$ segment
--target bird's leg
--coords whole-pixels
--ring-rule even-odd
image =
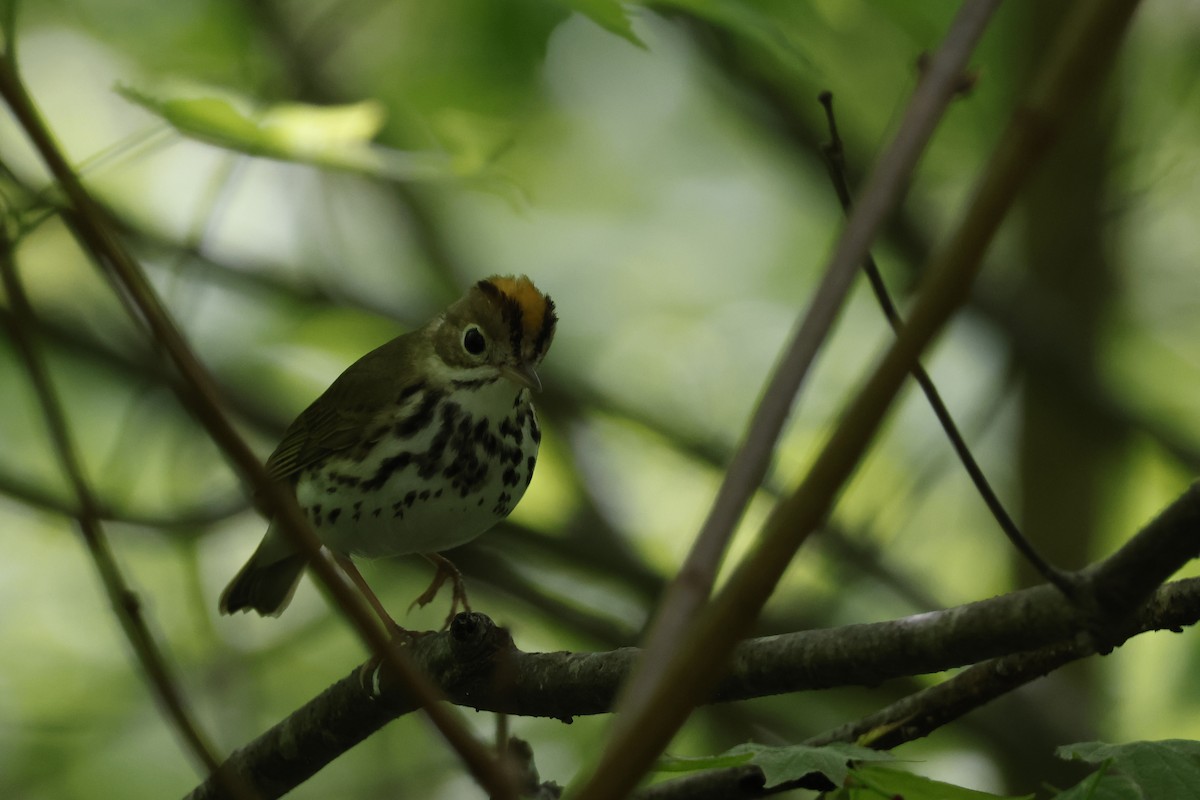
[[[454,564],[443,556],[437,553],[422,553],[421,555],[435,566],[436,570],[433,580],[427,589],[413,601],[409,607],[410,611],[413,606],[423,607],[433,600],[442,586],[448,579],[452,581],[452,604],[450,612],[441,629],[447,629],[456,614],[460,605],[464,611],[471,611],[464,584],[462,574]]]
[[[364,597],[383,623],[385,628],[393,638],[410,635],[409,631],[396,623],[390,616],[378,598],[349,557],[334,553],[333,558],[353,584],[360,590]]]

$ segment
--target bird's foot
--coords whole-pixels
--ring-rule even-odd
[[[437,567],[434,577],[428,588],[409,605],[410,612],[413,607],[424,607],[434,600],[443,585],[450,579],[452,585],[452,603],[450,611],[440,630],[446,630],[460,609],[468,613],[471,609],[462,575],[456,566],[439,553],[421,554]]]

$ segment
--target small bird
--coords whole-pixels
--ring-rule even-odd
[[[400,631],[349,558],[422,554],[438,567],[433,582],[413,605],[428,604],[447,579],[453,580],[454,595],[447,625],[460,605],[469,610],[460,572],[438,552],[471,541],[507,516],[526,491],[534,470],[541,436],[530,394],[542,388],[536,370],[551,345],[557,324],[554,303],[526,277],[493,276],[475,283],[462,298],[421,328],[395,338],[357,360],[292,423],[265,465],[270,478],[288,483],[319,539],[393,632]],[[222,614],[251,610],[276,617],[288,606],[307,562],[272,521],[254,554],[222,593],[218,607]]]

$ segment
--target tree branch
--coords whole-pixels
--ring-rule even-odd
[[[968,476],[999,526],[1010,542],[1035,569],[1042,578],[1054,585],[1070,598],[1073,588],[1062,571],[1045,560],[1021,531],[994,490],[976,459],[931,377],[918,359],[913,363],[911,372]],[[824,91],[818,96],[827,116],[830,140],[824,149],[828,171],[834,190],[845,213],[849,214],[853,206],[846,170],[844,148],[836,122],[831,91]],[[872,254],[869,250],[864,258],[863,269],[883,314],[896,334],[902,330],[903,322]]]
[[[175,387],[180,398],[270,510],[297,549],[309,557],[309,569],[364,643],[381,658],[390,661],[412,690],[421,694],[430,720],[460,756],[474,777],[495,797],[516,798],[516,790],[507,771],[460,719],[450,714],[420,673],[405,660],[403,649],[392,647],[387,635],[368,608],[363,597],[343,579],[334,564],[321,553],[321,545],[288,489],[268,476],[262,464],[230,422],[215,384],[137,263],[117,237],[116,228],[65,159],[21,79],[15,61],[0,58],[0,95],[67,198],[68,208],[62,212],[64,220],[101,267],[131,315],[143,328],[181,375]]]
[[[31,336],[34,314],[12,258],[12,244],[6,231],[0,229],[0,282],[12,312],[0,319],[10,335],[38,398],[54,452],[74,496],[75,509],[72,513],[112,608],[137,660],[165,715],[175,727],[187,748],[223,791],[242,800],[254,797],[239,779],[221,766],[217,752],[208,736],[199,725],[168,661],[146,624],[137,596],[130,588],[114,556],[106,533],[100,521],[99,505],[84,472],[60,397],[42,356]]]
[[[650,701],[638,707],[618,728],[579,794],[580,800],[625,797],[720,676],[732,647],[748,629],[805,539],[828,515],[839,492],[861,460],[917,356],[929,344],[968,295],[985,252],[1017,194],[1067,122],[1078,100],[1090,92],[1106,73],[1138,2],[1134,0],[1112,0],[1102,3],[1079,1],[1074,5],[1023,103],[1015,108],[1004,133],[984,168],[971,200],[945,246],[931,260],[926,281],[904,329],[851,403],[796,491],[773,508],[755,548],[738,567],[718,595],[689,626],[681,646],[666,654],[658,670],[662,677]]]
[[[973,670],[823,737],[822,741],[843,740],[900,721],[905,722],[880,743],[916,737],[1068,661],[1120,644],[1132,635],[1152,630],[1177,630],[1200,621],[1200,577],[1158,588],[1142,608],[1146,583],[1196,557],[1200,539],[1200,484],[1194,484],[1115,554],[1074,576],[1081,585],[1091,586],[1100,608],[1123,624],[1099,641],[1092,612],[1047,584],[945,610],[889,621],[794,633],[745,641],[735,648],[728,673],[705,702],[721,702],[848,685],[875,685],[890,679],[978,664]],[[633,647],[598,653],[527,653],[516,649],[508,633],[483,614],[459,614],[449,632],[421,637],[408,648],[412,662],[429,675],[451,702],[481,710],[562,719],[609,712],[618,689],[641,653]],[[232,756],[227,765],[267,798],[286,792],[389,721],[417,709],[417,704],[385,666],[373,660],[363,665]],[[224,797],[212,780],[195,789],[188,800]]]
[[[646,635],[647,658],[631,679],[621,702],[625,717],[620,717],[612,735],[616,741],[628,737],[665,683],[668,655],[678,650],[698,610],[708,603],[716,576],[730,540],[750,498],[765,478],[770,458],[803,381],[836,320],[858,270],[884,220],[898,203],[912,172],[954,94],[961,74],[998,1],[979,0],[964,4],[908,105],[905,116],[889,148],[882,154],[863,189],[861,203],[849,217],[823,277],[758,404],[744,438],[729,465],[713,505],[676,578],[670,584]]]
[[[706,702],[723,702],[850,685],[872,686],[891,679],[946,670],[994,658],[953,679],[905,699],[884,710],[809,742],[845,741],[902,719],[905,726],[876,741],[881,748],[919,737],[1025,682],[1096,651],[1087,629],[1088,620],[1052,586],[1044,585],[960,607],[891,621],[766,637],[745,642],[735,650],[730,672]],[[448,632],[424,636],[411,646],[410,658],[433,678],[451,702],[478,710],[562,719],[610,712],[617,690],[641,652],[633,647],[598,653],[526,653],[515,648],[507,632],[481,613],[459,614]],[[419,706],[385,668],[372,659],[231,756],[227,764],[266,798],[281,796],[390,721],[413,711]],[[1144,610],[1133,618],[1124,638],[1154,630],[1177,630],[1200,621],[1200,577],[1160,587]],[[211,779],[189,794],[188,800],[226,797]]]
[[[836,742],[855,742],[879,749],[889,749],[922,737],[999,697],[1068,664],[1097,653],[1095,640],[1088,633],[1076,636],[1032,651],[1015,653],[972,666],[941,684],[919,691],[867,716],[805,740],[804,745],[820,746]],[[762,771],[753,765],[714,770],[676,780],[663,782],[635,794],[636,800],[672,800],[677,797],[747,800],[769,796],[795,787],[790,782],[765,789]],[[1194,624],[1200,611],[1200,596],[1196,591],[1200,586],[1192,579],[1163,586],[1154,596],[1125,638],[1153,629],[1181,630],[1182,625]]]

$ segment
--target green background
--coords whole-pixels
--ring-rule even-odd
[[[862,176],[894,131],[918,76],[918,56],[937,46],[955,11],[949,2],[695,0],[649,5],[511,0],[380,2],[41,0],[19,4],[15,39],[23,77],[71,162],[119,219],[134,251],[221,386],[238,425],[265,458],[286,424],[359,354],[433,316],[470,282],[494,273],[526,273],[557,302],[560,331],[542,370],[543,455],[530,491],[510,520],[461,552],[475,607],[509,626],[522,650],[599,650],[634,643],[658,590],[687,552],[771,367],[814,287],[842,220],[820,158],[822,88],[834,91],[853,178]],[[1188,484],[1200,463],[1200,278],[1196,208],[1200,208],[1200,5],[1161,0],[1141,8],[1103,97],[1087,106],[993,245],[973,299],[924,359],[990,477],[1026,531],[1057,564],[1074,568],[1107,554]],[[362,647],[307,581],[283,618],[217,617],[216,597],[265,529],[224,459],[169,392],[141,335],[46,201],[57,198],[22,135],[7,115],[0,122],[5,217],[25,224],[14,254],[42,324],[40,334],[92,484],[112,514],[111,543],[201,722],[225,752],[246,742],[365,659]],[[0,797],[179,797],[199,778],[149,694],[69,516],[70,494],[53,457],[37,401],[8,337],[0,341]],[[804,548],[767,608],[761,633],[884,619],[983,598],[1031,582],[965,478],[920,394],[907,390],[822,534]],[[1032,793],[1045,780],[1067,785],[1084,773],[1054,761],[1054,746],[1084,740],[1200,738],[1195,636],[1144,635],[1110,656],[1065,670],[899,751],[919,773],[978,789]],[[1055,5],[1022,0],[1002,6],[972,61],[976,86],[952,105],[874,255],[901,300],[913,289],[926,256],[953,223],[1056,23]],[[479,792],[426,722],[414,717],[395,722],[297,789],[292,797],[471,797]],[[864,286],[857,288],[804,388],[767,482],[775,490],[792,486],[891,334]],[[933,678],[720,706],[697,713],[670,749],[680,757],[716,753],[745,740],[792,743],[881,706]],[[567,783],[600,743],[606,721],[510,720],[511,731],[531,742],[542,777]],[[415,559],[365,564],[364,574],[396,614],[426,585],[428,566]],[[215,97],[242,131],[217,147],[174,130],[210,122]],[[270,116],[289,101],[324,105],[372,102],[342,117]],[[745,551],[772,501],[766,489],[752,504],[728,561]],[[445,611],[439,603],[400,622],[435,628]],[[469,722],[490,737],[493,716],[468,711]]]

